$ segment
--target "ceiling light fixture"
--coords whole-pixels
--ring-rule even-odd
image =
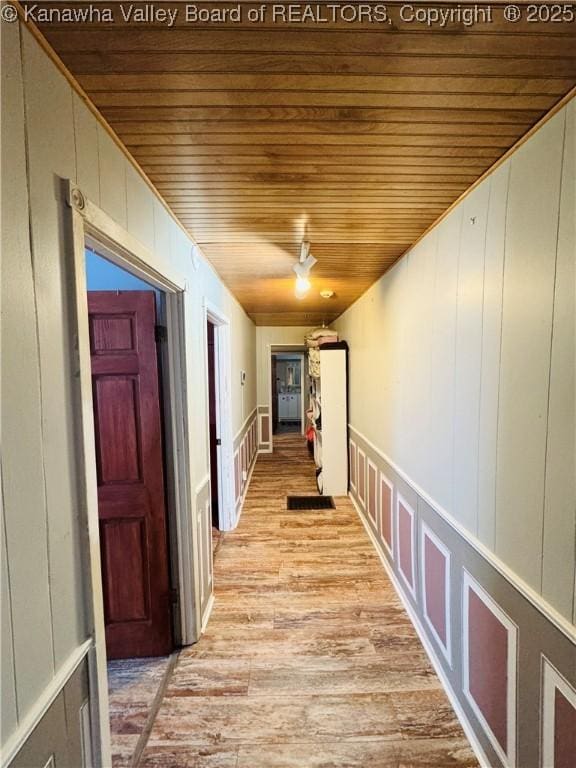
[[[307,277],[296,277],[295,292],[295,296],[299,299],[303,299],[310,289],[311,284]]]
[[[299,262],[292,267],[297,276],[295,288],[295,294],[298,299],[303,299],[306,294],[310,289],[311,285],[309,278],[310,271],[317,262],[315,258],[310,252],[310,243],[307,241],[302,241],[300,251]]]
[[[329,299],[333,297],[334,295],[334,291],[330,290],[323,290],[321,291],[320,292],[320,296],[325,299]]]

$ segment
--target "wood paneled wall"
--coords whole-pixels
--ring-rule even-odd
[[[207,474],[207,447],[203,304],[205,297],[230,319],[233,374],[233,433],[256,406],[255,326],[206,261],[200,259],[195,269],[191,257],[192,243],[25,28],[15,24],[2,24],[2,99],[3,267],[3,448],[2,627],[2,742],[19,737],[26,717],[52,684],[53,680],[87,636],[79,537],[69,329],[64,203],[60,190],[60,178],[73,179],[90,199],[149,248],[153,266],[162,272],[162,264],[171,262],[187,280],[186,322],[191,341],[188,366],[193,475],[197,483]],[[240,369],[247,372],[246,386],[240,385]]]
[[[350,346],[350,402],[352,426],[363,434],[415,483],[569,621],[575,620],[575,344],[575,192],[576,100],[572,100],[478,187],[335,323]]]

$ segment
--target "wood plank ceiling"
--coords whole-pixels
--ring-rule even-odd
[[[158,3],[154,6],[179,10],[174,24],[125,22],[118,3],[96,3],[93,8],[114,8],[114,23],[42,24],[37,25],[257,324],[315,324],[335,318],[371,285],[441,213],[576,84],[576,21],[529,22],[525,5],[521,22],[506,22],[502,4],[492,5],[492,21],[480,20],[471,27],[457,17],[440,27],[401,19],[399,5],[388,4],[388,21],[349,21],[356,5],[333,21],[327,3],[309,6],[329,21],[288,21],[268,4],[265,21],[250,23],[247,15],[261,7],[261,2],[216,2],[197,4],[212,11],[240,7],[242,21],[187,23],[184,3]],[[318,261],[308,297],[295,299],[293,269],[304,232]],[[42,7],[88,7],[87,3],[40,3]],[[318,296],[322,288],[336,293],[329,301]],[[459,6],[435,3],[431,7],[449,11]]]

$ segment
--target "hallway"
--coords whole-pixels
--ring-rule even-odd
[[[286,494],[315,494],[313,466],[301,437],[288,435],[275,438],[275,454],[259,456],[238,529],[223,536],[215,560],[215,608],[201,642],[182,651],[139,764],[140,768],[346,768],[402,766],[473,766],[478,765],[429,661],[349,499],[338,499],[336,511],[286,512]]]

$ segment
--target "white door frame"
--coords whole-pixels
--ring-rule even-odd
[[[301,419],[301,434],[304,435],[305,433],[305,396],[306,394],[304,386],[305,374],[304,367],[305,369],[305,355],[301,353],[300,358],[301,367],[300,374],[300,378],[301,382],[300,387]]]
[[[168,374],[170,385],[171,420],[168,425],[169,437],[166,454],[173,467],[174,495],[174,519],[177,531],[178,586],[180,595],[179,640],[182,644],[192,643],[198,638],[200,630],[198,588],[200,577],[195,526],[195,499],[191,491],[191,468],[188,436],[190,419],[187,391],[187,348],[186,319],[190,297],[185,279],[166,263],[160,270],[151,265],[158,261],[150,251],[99,208],[90,202],[72,182],[67,182],[67,200],[70,210],[71,257],[67,288],[71,299],[71,343],[75,352],[75,410],[77,417],[77,448],[80,515],[84,546],[83,563],[86,582],[87,632],[93,636],[93,644],[89,651],[90,703],[94,751],[93,759],[95,768],[108,768],[111,762],[106,653],[100,547],[89,331],[85,261],[86,245],[93,246],[111,261],[164,292],[168,333]]]
[[[299,357],[301,361],[301,434],[305,435],[305,403],[304,380],[305,353],[300,349],[305,345],[291,344],[281,344],[275,343],[267,345],[268,351],[267,357],[268,383],[269,421],[269,433],[270,439],[268,452],[273,453],[273,428],[272,411],[273,407],[272,398],[272,355],[277,354],[283,354],[292,350],[297,349],[294,353],[294,357]]]
[[[231,358],[230,321],[221,311],[208,300],[204,298],[204,338],[206,405],[206,417],[208,441],[210,433],[209,422],[208,346],[206,328],[208,321],[215,325],[215,356],[216,422],[221,444],[217,446],[219,519],[220,530],[229,531],[234,529],[237,523],[236,516],[232,415]],[[208,444],[208,462],[210,461],[209,442]]]

